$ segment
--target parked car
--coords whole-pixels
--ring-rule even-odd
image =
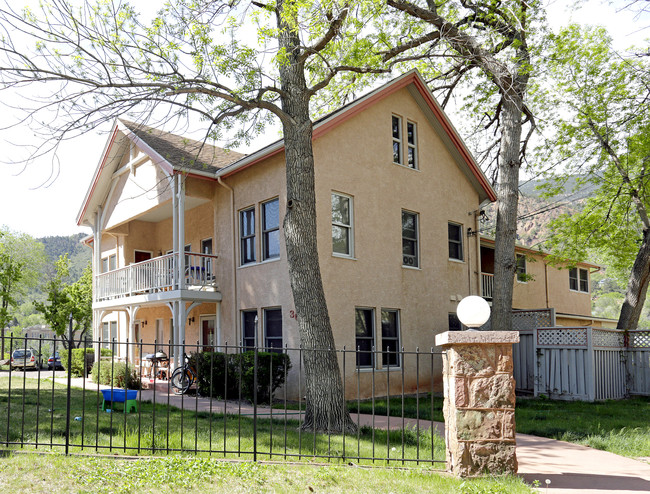
[[[11,358],[11,367],[14,368],[22,367],[26,369],[31,368],[37,369],[41,367],[41,358],[37,351],[31,348],[27,348],[23,349],[18,349],[13,351]]]
[[[57,352],[49,357],[47,362],[48,366],[48,370],[57,369],[64,369],[63,365],[62,364],[60,356],[58,352]]]

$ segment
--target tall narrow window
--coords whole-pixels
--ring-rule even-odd
[[[452,223],[448,223],[448,232],[449,254],[449,259],[458,260],[462,261],[464,259],[463,254],[462,230],[462,226],[458,224]]]
[[[402,210],[402,236],[403,258],[403,266],[416,267],[419,267],[418,248],[418,214]]]
[[[580,269],[579,272],[580,280],[579,278],[579,283],[580,291],[585,292],[589,292],[588,277],[588,271],[585,269]]]
[[[241,265],[255,262],[255,212],[253,207],[240,212],[240,240],[241,244],[240,249],[240,261]]]
[[[282,334],[282,316],[281,309],[264,309],[264,320],[265,346],[268,352],[269,351],[281,352],[283,343]]]
[[[117,321],[112,321],[108,322],[102,322],[102,348],[110,348],[115,354],[116,348],[116,343],[112,343],[117,340]]]
[[[527,282],[526,261],[526,256],[522,254],[516,254],[516,273],[517,281],[523,283]]]
[[[335,193],[332,193],[331,199],[332,203],[332,249],[334,254],[345,256],[353,256],[353,236],[352,213],[352,198],[350,197]]]
[[[255,310],[242,311],[242,345],[244,351],[252,350],[255,348],[256,340],[256,325],[257,311]]]
[[[410,168],[417,169],[417,131],[416,124],[412,122],[407,122],[407,163]]]
[[[201,276],[203,281],[209,281],[214,279],[214,270],[213,259],[209,257],[203,257],[201,263]],[[213,251],[213,246],[212,238],[208,238],[201,241],[201,254],[212,255]]]
[[[357,367],[374,367],[374,362],[373,348],[374,346],[374,310],[369,308],[357,308],[355,311],[355,332],[356,354],[356,359]]]
[[[382,336],[382,366],[387,367],[391,366],[396,367],[400,367],[400,353],[399,322],[399,311],[396,310],[382,309],[381,314]]]
[[[402,164],[402,129],[401,118],[393,115],[392,118],[392,130],[393,152],[393,162],[396,164]]]
[[[280,254],[279,227],[279,200],[275,199],[262,204],[262,260],[278,258]]]

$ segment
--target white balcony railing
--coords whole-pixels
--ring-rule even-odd
[[[95,276],[94,301],[101,301],[136,295],[166,291],[178,288],[174,283],[174,270],[178,263],[178,253],[172,253],[108,272]],[[185,270],[184,283],[189,289],[216,287],[215,269],[217,256],[188,252],[183,253],[185,261]]]
[[[494,274],[488,273],[481,273],[482,289],[482,297],[486,299],[493,299],[494,279]]]

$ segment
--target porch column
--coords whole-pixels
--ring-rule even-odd
[[[172,214],[173,236],[173,245],[172,250],[174,258],[172,262],[173,270],[173,284],[174,288],[178,288],[179,279],[178,272],[178,263],[177,259],[179,251],[178,244],[178,222],[179,218],[178,209],[177,185],[178,177],[175,173],[171,178],[172,198],[172,204],[173,210]]]
[[[177,202],[178,202],[178,251],[178,286],[181,291],[185,288],[185,265],[184,250],[185,242],[184,231],[185,195],[185,183],[182,176],[177,176],[178,194]]]
[[[519,343],[519,333],[515,331],[453,331],[436,335],[436,344],[446,350],[443,359],[444,405],[447,470],[457,477],[472,477],[488,474],[517,473],[517,462],[515,448],[515,382],[513,376],[512,343]]]
[[[101,272],[101,232],[102,210],[100,205],[95,212],[95,221],[93,227],[93,278],[92,289],[94,302],[97,292],[97,277]],[[99,320],[99,311],[95,310],[93,312],[93,329],[94,333],[93,338],[95,341],[99,340],[101,333],[101,323]],[[98,343],[94,343],[94,353],[95,361],[98,361],[100,357],[100,348]]]

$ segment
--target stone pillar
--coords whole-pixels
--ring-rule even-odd
[[[446,350],[443,361],[445,438],[446,442],[447,470],[457,477],[471,477],[486,474],[517,473],[517,464],[515,446],[515,382],[513,376],[512,343],[519,343],[519,333],[515,331],[454,331],[436,335],[436,344]]]

